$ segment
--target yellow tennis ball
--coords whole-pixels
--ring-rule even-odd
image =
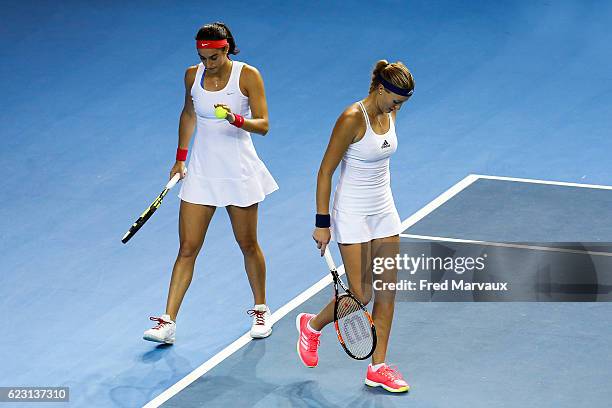
[[[228,113],[227,110],[220,106],[219,106],[215,108],[215,116],[220,119],[225,119]]]

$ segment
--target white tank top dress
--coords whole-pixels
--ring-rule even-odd
[[[183,181],[179,194],[180,199],[190,203],[224,207],[230,205],[245,207],[262,201],[266,195],[278,189],[278,185],[256,152],[249,132],[231,125],[224,119],[217,119],[214,113],[214,105],[220,103],[228,105],[234,113],[250,118],[251,114],[248,98],[242,94],[239,85],[240,76],[244,63],[233,60],[229,81],[225,87],[218,91],[208,91],[204,89],[203,77],[205,69],[202,63],[198,65],[195,79],[191,89],[191,94],[197,119],[195,137],[187,169],[187,174]]]
[[[389,119],[389,129],[385,134],[379,135],[373,131],[367,113],[363,104],[358,102],[365,119],[366,129],[363,138],[349,146],[342,159],[339,181],[335,190],[331,218],[331,227],[332,239],[339,243],[362,243],[381,238],[397,235],[401,232],[401,221],[395,206],[391,190],[389,165],[391,156],[397,149],[397,138],[392,115],[388,113]]]

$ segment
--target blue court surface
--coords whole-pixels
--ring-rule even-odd
[[[372,68],[378,59],[402,60],[415,76],[415,94],[397,115],[399,147],[390,164],[395,203],[405,225],[403,240],[435,240],[506,244],[583,242],[612,243],[612,175],[610,163],[612,116],[612,4],[604,1],[438,1],[322,2],[157,2],[3,2],[0,30],[0,162],[5,176],[0,201],[0,305],[3,333],[0,342],[0,386],[69,386],[70,402],[51,405],[83,407],[195,406],[322,407],[609,407],[611,399],[612,350],[609,302],[580,302],[397,302],[388,361],[399,366],[413,389],[406,395],[391,395],[363,386],[366,363],[350,360],[341,350],[330,326],[323,331],[320,367],[306,370],[296,356],[294,317],[301,311],[316,312],[332,294],[329,275],[312,242],[316,173],[336,118],[345,107],[367,95]],[[177,344],[163,347],[141,340],[151,316],[163,313],[171,269],[178,251],[178,199],[174,189],[154,216],[127,246],[119,242],[124,232],[161,189],[174,162],[185,68],[198,62],[192,41],[199,26],[219,19],[230,26],[241,52],[236,58],[258,68],[264,79],[270,115],[270,132],[264,137],[252,135],[258,153],[281,187],[260,205],[258,238],[267,259],[267,300],[277,320],[272,337],[259,342],[248,339],[252,298],[240,252],[223,208],[215,213],[177,322]],[[40,406],[26,403],[0,403],[4,406]]]
[[[154,402],[158,404],[175,393],[163,406],[172,407],[234,405],[238,406],[359,407],[530,406],[605,406],[612,396],[603,379],[612,374],[612,355],[606,338],[612,333],[607,317],[611,309],[608,303],[487,303],[433,303],[397,302],[389,360],[410,370],[407,379],[412,387],[409,395],[401,396],[367,388],[362,384],[367,363],[350,361],[337,343],[333,329],[326,327],[322,340],[319,367],[312,369],[303,367],[295,351],[296,334],[295,318],[300,311],[316,312],[329,299],[332,288],[328,285],[291,311],[276,323],[274,336],[264,341],[251,341],[236,350],[232,347],[217,356],[226,359],[216,366],[213,360]],[[469,176],[404,222],[408,228],[402,236],[412,239],[452,239],[451,234],[464,241],[473,238],[468,227],[460,234],[457,224],[469,226],[471,222],[494,223],[496,218],[510,214],[516,215],[505,221],[506,231],[478,236],[480,243],[485,236],[491,245],[539,237],[538,215],[547,215],[551,209],[561,212],[562,202],[554,199],[575,197],[579,193],[589,198],[580,208],[571,204],[565,213],[596,210],[602,224],[612,222],[612,207],[600,206],[612,197],[612,188],[601,186],[567,185]],[[541,197],[531,204],[528,216],[522,214],[525,196]],[[472,221],[469,211],[482,215]],[[580,234],[578,230],[569,229],[568,234]]]

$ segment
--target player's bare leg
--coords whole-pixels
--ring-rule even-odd
[[[258,243],[257,233],[258,211],[258,205],[257,203],[247,207],[227,206],[226,209],[230,218],[235,238],[243,254],[245,268],[253,295],[254,303],[254,307],[246,312],[253,317],[252,326],[250,332],[251,337],[256,338],[264,338],[270,335],[272,331],[271,313],[269,308],[266,304],[266,267],[264,255]]]
[[[179,229],[180,245],[179,252],[174,265],[169,289],[166,310],[166,314],[170,316],[174,322],[185,294],[191,282],[196,258],[203,244],[205,236],[216,207],[189,203],[181,200],[179,216]]]
[[[264,255],[258,243],[257,234],[258,208],[258,204],[254,204],[248,207],[227,206],[226,208],[230,218],[235,238],[243,254],[245,268],[253,295],[255,304],[265,304],[266,300],[265,294],[266,286],[266,268]]]
[[[377,364],[385,361],[389,337],[394,314],[395,290],[391,290],[387,289],[377,290],[375,294],[372,316],[375,324],[377,336],[377,345],[372,358],[372,364]],[[399,235],[372,240],[372,262],[374,257],[390,258],[394,259],[399,252]],[[397,270],[395,266],[391,268],[385,269],[383,273],[375,275],[375,279],[379,280],[383,283],[397,282]]]
[[[370,260],[371,247],[370,243],[361,243],[357,244],[339,244],[339,247],[344,265],[345,273],[347,277],[349,288],[355,297],[366,306],[372,298],[372,283],[371,264],[364,265],[363,260]],[[319,331],[325,326],[333,321],[335,299],[331,298],[330,302],[309,322],[312,328]]]

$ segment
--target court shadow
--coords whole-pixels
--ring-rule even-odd
[[[288,403],[290,407],[307,408],[312,408],[341,407],[344,405],[337,405],[325,398],[318,382],[313,380],[307,380],[292,383],[279,387],[273,392],[275,401],[280,401]]]
[[[142,406],[169,387],[177,382],[187,373],[194,369],[189,360],[178,353],[176,348],[171,345],[161,344],[135,358],[132,365],[127,367],[124,371],[110,378],[103,379],[102,382],[109,386],[108,396],[116,407],[127,407]],[[159,364],[166,364],[165,368],[160,368]],[[143,362],[146,368],[143,369]]]
[[[165,356],[170,349],[172,349],[173,345],[167,344],[160,344],[155,347],[147,352],[142,354],[141,359],[142,362],[147,364],[156,362]]]
[[[400,406],[405,406],[409,401],[402,398],[409,398],[410,393],[391,393],[386,391],[379,387],[369,387],[364,385],[362,391],[357,394],[353,399],[347,401],[343,407],[350,408],[392,408]]]
[[[191,384],[185,389],[167,402],[166,406],[215,407],[254,406],[269,396],[278,386],[265,381],[257,376],[257,366],[266,353],[266,342],[253,341],[219,365]]]

